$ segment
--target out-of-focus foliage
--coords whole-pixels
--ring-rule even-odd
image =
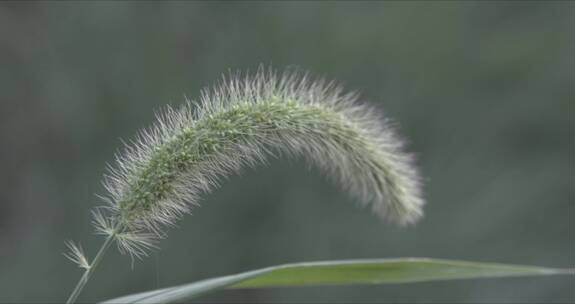
[[[575,35],[575,6],[567,2],[459,2],[293,2],[206,3],[202,2],[1,2],[0,12],[0,302],[62,301],[81,273],[62,256],[65,239],[80,239],[90,255],[103,240],[90,235],[89,208],[99,203],[93,193],[102,193],[101,174],[123,139],[153,121],[153,110],[167,103],[180,104],[184,95],[195,99],[201,89],[229,70],[256,69],[261,62],[280,69],[295,65],[359,89],[365,99],[382,107],[397,122],[402,134],[411,140],[410,150],[418,153],[427,191],[426,218],[416,227],[402,229],[382,224],[365,210],[353,209],[343,192],[297,160],[277,159],[267,167],[248,171],[227,181],[161,243],[162,249],[131,269],[129,258],[113,253],[108,255],[83,295],[86,302],[277,264],[315,260],[423,256],[561,267],[573,266],[575,215],[575,101]],[[564,302],[575,301],[572,277],[425,283],[412,285],[227,291],[207,297],[204,301],[317,301],[330,302],[465,301]]]

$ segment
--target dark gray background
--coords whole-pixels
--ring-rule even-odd
[[[347,88],[361,91],[363,99],[376,103],[395,119],[417,157],[426,181],[426,217],[419,225],[404,230],[380,222],[331,183],[301,163],[282,159],[225,180],[221,189],[205,197],[203,207],[181,221],[153,255],[131,267],[129,258],[115,252],[109,253],[80,300],[91,301],[287,262],[339,259],[420,256],[566,267],[574,266],[575,175],[575,82],[575,4],[568,2],[426,2],[216,2],[77,2],[0,2],[0,301],[8,302],[61,302],[82,273],[62,256],[65,239],[80,240],[91,257],[103,239],[92,235],[89,209],[99,203],[94,194],[104,192],[99,180],[121,142],[152,122],[155,111],[165,104],[181,104],[184,94],[193,99],[228,70],[254,70],[261,63],[281,69],[292,65],[344,83]],[[573,277],[478,280],[381,286],[308,288],[221,292],[202,299],[206,301],[294,302],[575,302]]]

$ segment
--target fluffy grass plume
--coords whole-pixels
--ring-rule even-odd
[[[412,162],[412,157],[404,152],[402,142],[384,119],[373,108],[357,103],[357,94],[345,93],[336,84],[312,80],[305,74],[287,73],[280,75],[261,69],[255,75],[242,77],[238,75],[226,78],[213,89],[204,91],[199,102],[187,102],[179,109],[167,108],[158,115],[156,123],[150,128],[143,131],[117,155],[116,164],[110,168],[105,180],[107,206],[94,211],[94,222],[98,232],[115,236],[121,250],[138,256],[144,254],[155,238],[163,235],[163,230],[198,204],[200,195],[216,187],[220,179],[244,167],[264,163],[267,157],[276,153],[301,157],[325,172],[364,204],[369,205],[375,214],[402,224],[412,223],[422,216],[422,199],[418,173]]]

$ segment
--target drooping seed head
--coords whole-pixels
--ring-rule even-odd
[[[403,145],[385,119],[372,107],[358,104],[356,94],[343,93],[339,86],[321,81],[311,81],[306,75],[287,73],[280,76],[268,71],[260,70],[256,75],[243,77],[236,76],[225,79],[213,89],[204,91],[199,104],[188,101],[179,109],[166,108],[158,117],[154,126],[144,131],[118,155],[116,163],[105,180],[109,205],[104,212],[96,210],[94,221],[99,232],[106,234],[115,233],[122,249],[136,255],[144,253],[154,235],[162,235],[162,229],[197,205],[200,195],[217,186],[220,179],[246,166],[252,166],[264,162],[270,153],[282,153],[301,157],[325,172],[364,204],[369,205],[376,215],[404,224],[412,223],[421,217],[423,203],[419,175],[409,154],[405,153]]]

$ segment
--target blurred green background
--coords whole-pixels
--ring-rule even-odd
[[[180,104],[185,95],[193,99],[228,70],[255,70],[260,63],[280,69],[295,66],[341,82],[349,89],[361,91],[363,99],[377,104],[398,123],[401,133],[410,140],[409,150],[416,153],[426,182],[426,218],[417,226],[403,229],[382,223],[323,177],[300,162],[282,159],[225,180],[221,189],[205,197],[202,207],[183,219],[149,258],[131,265],[130,258],[111,251],[93,278],[80,300],[93,301],[281,263],[337,259],[419,256],[565,267],[575,267],[573,234],[575,213],[575,3],[565,2],[241,2],[1,2],[0,7],[0,272],[0,302],[58,302],[65,299],[82,272],[63,257],[64,239],[80,240],[91,257],[103,239],[92,234],[89,209],[100,203],[94,194],[104,192],[99,180],[123,140],[153,121],[154,111],[166,104]],[[207,302],[575,302],[573,277],[477,280],[402,285],[225,291],[202,298]]]

